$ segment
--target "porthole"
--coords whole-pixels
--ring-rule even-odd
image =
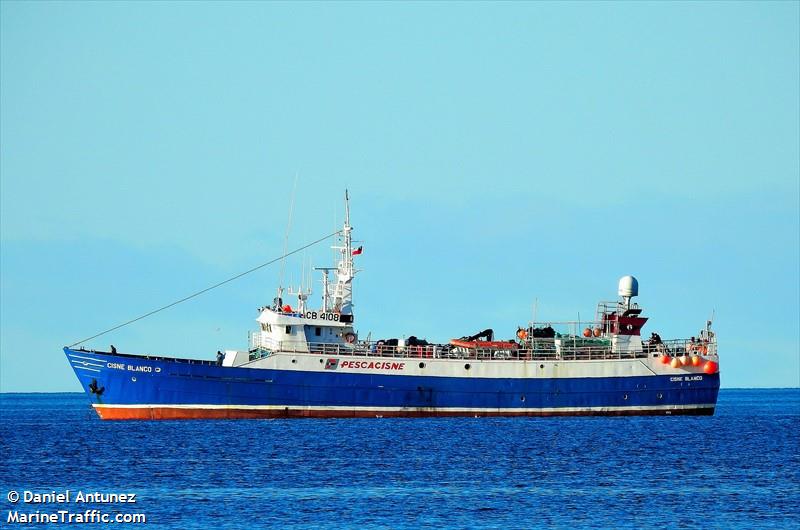
[[[137,380],[135,376],[132,376],[131,379],[132,382],[136,382]]]
[[[470,370],[471,366],[468,362],[467,364],[464,365],[464,367],[466,370]]]
[[[297,360],[296,359],[292,359],[291,363],[292,362],[294,364],[296,364]]]
[[[540,369],[543,369],[544,367],[544,365],[542,364],[540,364]]]
[[[526,398],[523,394],[521,397],[520,395],[520,400],[523,402],[525,402]]]
[[[420,362],[419,364],[419,368],[425,368],[425,366],[426,366],[424,362]]]
[[[623,399],[624,400],[628,400],[628,394],[624,394]]]
[[[662,393],[658,393],[657,395],[658,399],[663,399],[663,395]]]
[[[322,363],[323,363],[323,359],[319,359],[319,362]]]

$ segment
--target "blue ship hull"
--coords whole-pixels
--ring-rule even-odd
[[[677,377],[666,375],[611,377],[557,378],[489,378],[349,373],[338,371],[307,371],[224,367],[204,361],[105,353],[64,348],[65,353],[96,411],[104,419],[252,418],[271,417],[469,416],[580,415],[713,414],[719,388],[719,373],[690,377]]]

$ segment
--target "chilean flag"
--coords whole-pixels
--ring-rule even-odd
[[[363,250],[363,246],[359,246],[358,248],[352,251],[352,255],[354,256],[362,254]]]

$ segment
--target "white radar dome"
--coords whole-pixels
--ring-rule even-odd
[[[618,288],[618,295],[621,297],[633,297],[638,296],[638,282],[636,278],[630,275],[622,277],[619,281]]]

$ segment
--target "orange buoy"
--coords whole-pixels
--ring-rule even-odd
[[[674,368],[678,368],[682,366],[682,364],[679,358],[675,357],[676,358],[673,358],[671,362],[671,366]]]
[[[680,357],[680,359],[681,365],[685,366],[690,364],[690,357],[686,355],[684,355]]]
[[[692,366],[696,366],[694,367],[700,366],[701,362],[702,361],[700,356],[694,355],[696,356],[692,356],[691,361]]]
[[[588,338],[592,336],[592,330],[588,327],[583,330],[583,336]]]
[[[603,331],[599,328],[595,328],[593,332],[594,337],[600,337],[602,332]]]
[[[713,361],[707,361],[705,365],[704,366],[703,371],[707,374],[711,375],[714,374],[718,372],[718,363],[717,363]]]
[[[670,364],[671,360],[670,356],[666,355],[662,355],[661,359],[661,363],[664,364]]]

